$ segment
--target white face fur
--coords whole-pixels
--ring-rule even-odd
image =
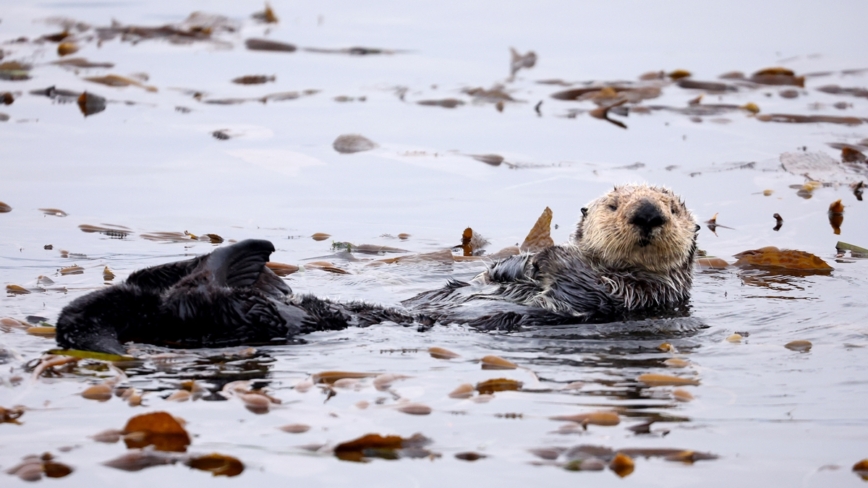
[[[690,257],[694,248],[695,234],[698,229],[695,218],[686,208],[682,200],[669,189],[640,184],[619,186],[582,209],[583,215],[571,239],[594,264],[613,269],[642,269],[653,272],[663,272],[683,266]]]

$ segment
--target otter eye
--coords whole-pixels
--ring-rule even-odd
[[[611,211],[615,211],[617,210],[617,206],[612,204],[609,204],[608,207]]]
[[[585,217],[586,217],[588,213],[588,209],[586,208],[581,208],[581,212],[584,218]]]

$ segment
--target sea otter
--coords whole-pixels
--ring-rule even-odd
[[[406,306],[438,317],[441,322],[464,322],[486,329],[509,329],[520,326],[598,322],[642,318],[658,315],[679,315],[685,313],[692,283],[693,260],[696,249],[696,235],[700,227],[682,200],[669,189],[641,184],[619,186],[581,209],[582,216],[568,243],[547,248],[535,254],[521,254],[496,262],[487,270],[469,282],[450,281],[443,289],[423,293],[404,302]]]
[[[386,321],[413,324],[414,318],[397,311],[358,302],[338,303],[308,295],[294,295],[289,286],[266,266],[269,256],[275,250],[271,242],[264,240],[245,240],[193,259],[156,266],[134,272],[122,283],[77,298],[62,310],[56,326],[56,341],[61,348],[125,354],[123,343],[132,341],[174,347],[218,347],[245,344],[279,344],[294,340],[298,335],[319,330],[339,330],[351,326],[365,326]]]
[[[245,344],[276,344],[295,340],[298,335],[319,330],[338,330],[351,326],[365,326],[386,321],[423,328],[433,324],[459,322],[483,329],[510,329],[523,326],[599,322],[685,312],[689,297],[698,226],[681,199],[668,189],[643,185],[621,185],[582,209],[582,217],[568,243],[498,261],[469,283],[452,281],[444,288],[420,294],[404,302],[405,311],[358,302],[338,303],[308,295],[294,295],[288,285],[265,266],[275,247],[266,240],[248,240],[217,249],[208,255],[140,270],[130,275],[125,282],[78,298],[62,309],[57,325],[57,344],[63,348],[125,354],[123,343],[130,341],[177,347],[215,347]]]

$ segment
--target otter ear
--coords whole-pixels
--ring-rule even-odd
[[[586,217],[588,213],[588,208],[584,207],[580,209],[583,216],[584,217]]]
[[[701,228],[701,226],[697,224],[695,226],[695,232],[698,232]]]

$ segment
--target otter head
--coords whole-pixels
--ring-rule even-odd
[[[694,217],[687,209],[683,201],[669,189],[641,184],[616,186],[612,191],[588,204],[582,211],[583,215],[570,239],[593,264],[610,269],[642,269],[657,273],[690,266],[695,249],[696,233],[699,229]]]

